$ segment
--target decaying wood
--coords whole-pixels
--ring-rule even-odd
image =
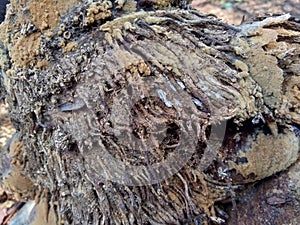
[[[238,211],[238,224],[256,224],[260,223],[273,224],[298,224],[300,220],[300,213],[298,205],[299,203],[299,169],[300,165],[299,160],[287,170],[282,172],[271,178],[268,178],[263,181],[257,182],[256,185],[250,185],[244,190],[238,193],[236,197],[238,201],[237,207]],[[226,222],[231,225],[236,218],[231,218]]]
[[[215,212],[214,203],[229,198],[240,185],[259,180],[285,169],[298,159],[299,138],[296,134],[300,125],[300,90],[299,61],[300,22],[288,14],[269,17],[260,17],[239,26],[231,26],[220,21],[212,15],[207,15],[186,7],[184,2],[158,1],[153,5],[144,1],[116,1],[60,1],[55,5],[49,1],[26,1],[16,0],[11,2],[5,21],[0,25],[1,35],[1,87],[10,106],[10,115],[18,132],[13,143],[20,143],[18,150],[7,148],[2,161],[2,174],[4,186],[18,195],[20,199],[36,199],[38,205],[37,210],[50,211],[51,223],[78,224],[198,224],[225,220],[220,212]],[[105,179],[104,171],[111,171],[106,161],[101,159],[103,152],[108,152],[119,160],[136,166],[154,164],[170,157],[180,143],[182,135],[188,139],[184,154],[191,154],[184,166],[177,169],[171,176],[166,171],[166,179],[143,186],[140,182],[149,182],[136,170],[131,177],[117,177],[118,181]],[[228,126],[222,147],[214,149],[208,143],[208,134],[212,127],[218,127],[225,122]],[[135,147],[130,140],[132,132],[140,140],[146,140],[150,135],[157,137],[149,142],[139,141]],[[15,181],[18,176],[26,176],[22,191]],[[129,98],[135,98],[135,103],[129,110],[124,105]],[[158,128],[162,127],[168,131],[163,140],[159,140],[159,134],[166,131]],[[113,171],[117,174],[122,174],[117,164]],[[141,151],[149,144],[150,151]],[[154,172],[154,179],[161,175]],[[121,118],[119,114],[131,116]],[[169,6],[176,6],[182,9],[175,9]],[[141,10],[146,5],[147,11]]]

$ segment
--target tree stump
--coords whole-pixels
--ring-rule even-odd
[[[1,89],[10,107],[10,115],[17,132],[10,145],[3,149],[1,158],[2,186],[16,194],[19,199],[36,201],[32,210],[32,224],[181,224],[224,223],[227,217],[214,207],[216,202],[231,198],[235,206],[235,191],[249,183],[257,181],[286,169],[296,161],[299,155],[300,97],[300,62],[299,58],[300,26],[299,20],[287,14],[267,17],[258,17],[239,26],[225,24],[212,15],[208,15],[189,8],[185,1],[121,1],[57,1],[11,0],[4,22],[0,25],[1,41]]]

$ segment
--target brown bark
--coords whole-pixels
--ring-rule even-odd
[[[234,197],[235,191],[246,184],[263,179],[287,168],[297,160],[299,152],[299,137],[300,115],[299,57],[300,27],[299,21],[287,15],[257,18],[240,26],[231,26],[220,21],[212,15],[207,15],[191,9],[173,9],[170,5],[186,8],[184,3],[171,1],[139,2],[104,2],[58,1],[57,5],[50,1],[11,1],[11,7],[1,25],[1,87],[10,106],[10,115],[18,132],[11,144],[2,151],[2,183],[5,188],[17,194],[20,199],[36,199],[38,215],[48,215],[49,223],[86,224],[198,224],[225,220],[224,215],[214,209],[215,202]],[[149,11],[139,10],[145,6]],[[37,219],[32,224],[41,222]]]

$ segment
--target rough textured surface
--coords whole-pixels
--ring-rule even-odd
[[[39,13],[29,10],[35,5],[35,1],[27,1],[25,5],[12,0],[6,21],[0,26],[3,49],[1,53],[2,84],[11,109],[11,116],[18,131],[19,139],[25,145],[4,169],[13,171],[4,175],[5,181],[14,178],[14,163],[21,166],[22,172],[26,173],[43,192],[35,191],[36,199],[43,198],[46,192],[49,204],[47,209],[52,208],[58,223],[70,224],[74,223],[133,224],[164,224],[199,223],[224,219],[214,210],[214,203],[229,197],[237,186],[229,187],[233,185],[258,180],[284,169],[298,159],[299,138],[292,132],[299,131],[299,85],[299,21],[287,16],[268,18],[258,18],[251,23],[236,27],[226,25],[210,15],[205,15],[193,10],[136,11],[134,3],[124,13],[121,9],[124,3],[78,1],[78,6],[72,2],[60,8],[46,3]],[[115,137],[126,128],[126,124],[112,127],[110,122],[117,116],[116,111],[123,110],[120,94],[129,95],[128,85],[134,90],[147,92],[143,81],[147,78],[157,85],[169,83],[186,94],[189,111],[176,114],[176,106],[170,107],[168,101],[160,98],[144,98],[131,113],[137,115],[132,121],[134,133],[142,139],[152,132],[150,128],[156,125],[170,126],[170,134],[163,145],[159,145],[148,155],[151,163],[159,161],[173,151],[172,144],[177,144],[176,130],[180,123],[180,118],[189,119],[196,125],[199,141],[194,154],[185,167],[167,180],[156,185],[131,187],[105,180],[97,173],[103,167],[97,158],[104,148],[116,157],[137,164],[144,164],[146,159],[128,146],[122,146],[115,142]],[[228,120],[237,127],[248,122],[257,133],[247,135],[247,131],[240,133],[242,146],[250,142],[252,146],[238,147],[238,151],[230,153],[225,141],[223,150],[218,153],[219,158],[224,161],[221,166],[215,165],[205,170],[212,160],[209,156],[214,149],[205,149],[207,131],[211,126]],[[13,182],[8,182],[7,187],[24,198],[30,197],[34,186],[19,190]],[[275,142],[277,154],[270,154],[269,150],[259,145],[265,142]],[[262,155],[275,158],[259,166],[251,164]],[[153,8],[166,9],[170,4],[166,1],[154,3]],[[100,138],[102,145],[95,152],[93,140],[94,135]],[[234,158],[246,158],[248,165],[244,167],[235,162]],[[45,10],[58,11],[48,22]],[[233,169],[243,176],[235,181]],[[37,16],[45,16],[44,23],[36,22]],[[87,126],[88,134],[76,128]],[[166,93],[172,98],[176,96],[167,88]],[[271,130],[264,135],[264,129]],[[226,156],[232,154],[233,159]]]
[[[15,132],[15,130],[11,123],[9,114],[8,109],[8,105],[3,102],[1,102],[0,105],[0,149],[2,149],[6,144],[9,139]]]
[[[267,179],[263,182],[256,183],[255,185],[250,185],[236,196],[237,202],[237,218],[231,216],[228,221],[228,224],[233,224],[236,220],[240,224],[264,224],[268,225],[275,224],[299,224],[300,220],[299,202],[300,192],[300,184],[299,180],[300,174],[300,164],[298,159],[296,164],[292,166],[289,170],[281,173],[271,179]],[[231,209],[227,210],[230,212]]]
[[[266,127],[252,130],[250,134],[244,135],[250,131],[246,129],[234,133],[234,137],[227,136],[228,144],[225,149],[226,155],[224,155],[222,161],[229,165],[225,166],[235,174],[232,178],[234,183],[247,183],[259,180],[272,175],[275,173],[283,170],[293,163],[298,156],[299,146],[299,139],[294,132],[287,129],[280,131],[280,134],[271,134]]]

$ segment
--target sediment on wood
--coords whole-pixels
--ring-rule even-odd
[[[47,199],[47,207],[51,210],[54,223],[72,224],[76,223],[131,224],[157,224],[206,223],[222,216],[216,213],[214,203],[231,197],[227,176],[232,178],[232,190],[243,184],[259,180],[285,169],[297,160],[299,144],[300,109],[299,60],[300,25],[298,20],[288,15],[261,17],[239,26],[232,26],[224,23],[212,15],[208,15],[192,9],[187,9],[185,4],[171,1],[158,1],[146,10],[141,10],[144,6],[131,1],[124,2],[98,1],[59,1],[56,6],[45,0],[41,3],[36,1],[12,1],[4,21],[0,26],[1,90],[10,106],[10,115],[17,130],[16,143],[21,143],[17,151],[6,149],[2,162],[5,172],[2,176],[7,189],[18,193],[20,199]],[[192,156],[178,172],[159,183],[146,186],[130,186],[104,179],[101,173],[105,168],[105,163],[99,157],[105,150],[119,160],[137,166],[157,163],[171,156],[184,135],[188,138]],[[226,131],[223,145],[219,149],[207,148],[210,129],[229,123],[232,128]],[[158,138],[152,142],[151,149],[147,154],[142,151],[145,142],[141,141],[133,148],[129,141],[132,133],[140,140],[146,140],[151,134]],[[30,181],[20,190],[10,182],[12,174],[25,174]],[[130,110],[123,105],[124,101],[134,97],[136,101]],[[163,140],[158,139],[161,130],[156,127],[168,128]],[[266,164],[263,159],[258,166],[256,158],[271,158]],[[133,181],[140,182],[145,178],[135,174]],[[270,144],[270,150],[261,146],[266,142]],[[220,175],[220,169],[226,169],[226,176]],[[121,115],[130,115],[127,122]],[[126,134],[123,138],[120,144],[120,134]]]

